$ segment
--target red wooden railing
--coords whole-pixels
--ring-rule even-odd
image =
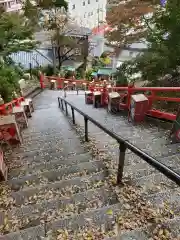
[[[57,89],[63,89],[65,84],[66,84],[67,81],[69,86],[70,85],[74,83],[76,83],[77,87],[78,85],[82,85],[85,84],[86,86],[90,85],[90,82],[86,80],[82,79],[78,80],[72,78],[66,79],[61,77],[55,76],[46,76],[42,74],[41,73],[40,80],[40,85],[42,89],[49,88],[50,82],[52,80],[56,80]],[[102,85],[104,83],[101,81],[95,81],[94,84]]]
[[[180,92],[180,87],[136,87],[132,86],[124,87],[109,87],[111,88],[105,87],[107,88],[96,86],[96,83],[97,83],[102,86],[103,82],[96,82],[94,84],[90,84],[90,82],[86,80],[81,80],[67,79],[54,76],[50,77],[41,75],[40,80],[40,84],[42,89],[47,87],[51,79],[58,81],[57,82],[57,88],[59,89],[63,89],[65,80],[66,82],[67,80],[69,85],[70,84],[76,81],[76,85],[80,85],[85,84],[87,85],[89,90],[93,92],[94,91],[99,91],[103,92],[103,104],[106,105],[108,104],[108,93],[111,91],[115,91],[119,93],[120,93],[121,98],[124,98],[124,101],[120,103],[120,109],[129,109],[131,99],[131,95],[135,94],[136,93],[144,93],[148,99],[149,100],[149,104],[148,108],[147,115],[150,116],[162,119],[173,121],[176,119],[176,114],[167,112],[153,108],[153,104],[155,101],[159,101],[174,102],[178,103],[180,102],[180,98],[176,97],[170,97],[160,96],[157,94],[161,93],[165,93]]]
[[[180,92],[180,87],[113,87],[110,89],[107,88],[106,93],[108,95],[109,90],[119,92],[121,97],[127,96],[126,97],[126,102],[124,103],[120,103],[120,108],[123,109],[129,109],[130,102],[131,98],[131,94],[132,95],[139,92],[139,93],[143,93],[145,94],[149,101],[149,103],[147,115],[150,116],[157,118],[164,119],[168,120],[173,121],[176,119],[176,114],[172,113],[170,113],[156,109],[153,109],[153,104],[155,101],[159,101],[174,102],[178,103],[180,102],[180,98],[176,97],[169,97],[159,96],[156,94],[161,93],[165,93]],[[98,87],[97,89],[97,87],[93,89],[93,91],[97,90],[98,91],[103,91],[103,88]]]
[[[16,99],[15,99],[10,102],[6,103],[2,105],[0,105],[0,115],[7,115],[12,113],[12,110],[14,106],[20,106],[20,104],[23,100],[24,102],[24,97],[20,97]]]

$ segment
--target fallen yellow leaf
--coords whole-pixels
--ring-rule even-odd
[[[112,215],[113,213],[114,212],[110,209],[108,209],[106,213],[108,215]]]

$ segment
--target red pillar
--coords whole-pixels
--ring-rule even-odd
[[[39,80],[41,89],[44,89],[45,88],[44,83],[44,76],[41,72]]]

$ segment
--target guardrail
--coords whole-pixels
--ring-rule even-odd
[[[91,117],[80,110],[71,103],[64,99],[65,98],[58,97],[58,101],[59,107],[60,108],[68,115],[68,105],[70,106],[72,115],[72,121],[74,125],[75,123],[75,116],[74,111],[76,111],[84,117],[85,137],[85,141],[89,142],[88,133],[88,121],[89,121],[98,127],[106,133],[117,141],[119,145],[119,158],[118,169],[117,180],[117,184],[120,184],[122,181],[124,165],[125,157],[126,150],[129,149],[130,150],[153,167],[170,179],[178,185],[180,186],[180,175],[171,169],[143,151],[131,143],[127,140],[108,129],[104,126],[102,125]]]

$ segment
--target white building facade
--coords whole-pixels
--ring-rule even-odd
[[[8,12],[18,11],[22,9],[22,5],[20,0],[0,0],[0,6],[1,6]]]
[[[74,21],[76,21],[78,25],[92,29],[93,28],[97,26],[101,23],[105,21],[106,17],[106,0],[70,0],[68,1],[69,5],[69,11],[70,15]]]

